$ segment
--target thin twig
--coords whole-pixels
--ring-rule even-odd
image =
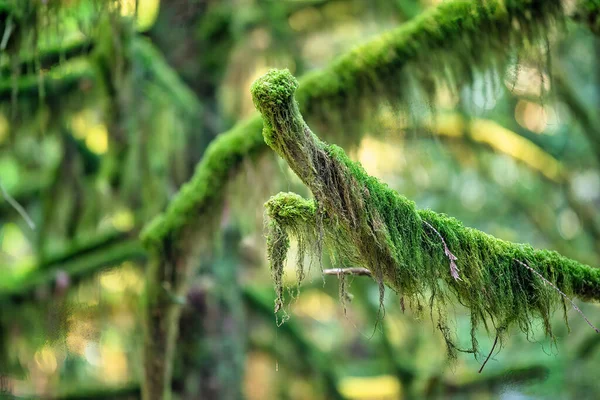
[[[535,274],[546,283],[552,287],[565,299],[569,301],[574,309],[580,314],[590,327],[596,331],[596,333],[600,333],[600,330],[594,326],[577,305],[563,292],[554,284],[547,279],[541,274],[537,271],[525,263],[519,260],[515,259],[513,260],[525,267],[529,270]]]
[[[496,337],[492,347],[487,357],[480,368],[478,372],[479,373],[481,373],[485,366],[488,361],[492,355],[497,344],[499,337],[498,333],[497,335],[496,333]]]
[[[444,239],[440,233],[429,223],[423,219],[423,223],[435,232],[442,242],[444,247],[444,252],[450,261],[450,271],[451,275],[454,279],[458,281],[458,280],[462,281],[459,275],[459,270],[455,262],[457,258],[449,249]]]
[[[8,193],[0,181],[0,190],[2,195],[5,199],[20,215],[25,221],[29,227],[33,230],[35,230],[35,224],[29,216],[24,208]]]
[[[324,275],[345,275],[366,276],[372,276],[371,271],[365,268],[355,267],[350,268],[340,268],[326,269],[322,271]]]

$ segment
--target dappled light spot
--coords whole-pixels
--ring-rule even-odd
[[[254,351],[249,353],[246,359],[246,372],[244,381],[245,393],[249,400],[258,400],[275,398],[276,392],[276,386],[274,383],[277,378],[275,367],[276,361],[265,353]]]
[[[82,356],[84,353],[87,341],[84,337],[74,332],[69,332],[66,337],[66,341],[67,347],[70,353],[76,354]]]
[[[3,252],[16,259],[25,256],[31,252],[31,246],[29,242],[19,226],[14,223],[8,223],[1,227],[0,236],[0,245]]]
[[[539,69],[526,66],[522,64],[516,64],[508,69],[504,82],[506,86],[514,95],[521,96],[541,97],[543,93],[547,93],[550,89],[550,77],[545,73],[540,73]]]
[[[495,107],[499,98],[501,97],[502,93],[498,75],[495,71],[491,71],[477,77],[469,89],[465,91],[464,97],[463,101],[467,104],[471,104],[475,107],[474,113],[476,114],[480,111],[490,110]]]
[[[251,40],[254,47],[259,50],[263,51],[267,49],[271,44],[272,39],[270,33],[265,29],[255,29],[251,35]]]
[[[562,210],[559,214],[557,222],[559,231],[561,235],[564,239],[568,240],[572,239],[580,233],[581,229],[581,224],[579,218],[575,212],[572,209],[569,208]]]
[[[74,137],[81,140],[84,140],[87,147],[93,152],[97,154],[104,154],[108,149],[108,141],[109,137],[107,127],[101,121],[97,113],[90,109],[87,109],[73,115],[71,119],[71,130]]]
[[[130,231],[134,227],[135,223],[135,219],[133,214],[130,210],[126,209],[122,209],[115,212],[111,218],[111,222],[113,227],[118,230],[124,232]]]
[[[347,399],[366,400],[368,399],[389,400],[401,398],[401,387],[400,383],[396,377],[388,375],[370,377],[346,377],[341,379],[340,386],[340,391]]]
[[[86,146],[92,151],[97,154],[101,154],[105,153],[108,149],[108,133],[105,125],[96,125],[88,128],[88,133],[85,140]]]
[[[99,347],[97,342],[90,341],[86,343],[84,350],[84,356],[87,362],[91,365],[97,367],[101,365],[101,357]]]
[[[370,137],[366,137],[361,141],[357,156],[359,161],[368,172],[377,176],[384,176],[387,174],[395,174],[402,170],[406,164],[406,160],[401,149],[388,141]]]
[[[592,201],[597,200],[600,196],[600,175],[597,171],[593,170],[589,170],[582,173],[578,173],[573,176],[572,181],[572,188],[576,196],[582,200],[587,201]]]
[[[308,7],[298,11],[291,15],[288,20],[290,26],[293,30],[298,31],[303,31],[308,28],[313,26],[321,20],[321,14],[316,8],[312,7]]]
[[[10,193],[14,187],[18,185],[20,178],[19,170],[19,166],[17,160],[13,157],[10,156],[6,157],[7,156],[0,158],[0,171],[2,171],[2,174],[0,178],[0,182],[4,188],[6,190]],[[7,201],[1,197],[0,197],[0,202]]]
[[[130,262],[124,262],[119,268],[113,269],[100,274],[99,279],[102,287],[108,291],[115,292],[122,292],[129,289],[136,291],[141,291],[143,280],[139,272],[135,270],[134,264]]]
[[[496,156],[492,160],[492,170],[491,170],[494,181],[503,186],[508,187],[514,184],[519,178],[519,170],[517,165],[513,159],[507,156],[503,155]]]
[[[460,195],[461,202],[464,207],[474,212],[481,210],[484,205],[486,201],[486,194],[485,189],[478,179],[472,174],[468,174],[467,179],[463,183]]]
[[[79,139],[85,139],[88,133],[88,126],[94,123],[95,115],[91,109],[86,109],[74,114],[71,118],[71,129],[73,136]]]
[[[388,340],[395,346],[401,346],[406,340],[408,336],[409,331],[409,327],[405,324],[401,323],[399,319],[394,316],[388,314],[386,317],[386,321],[383,325],[383,329],[385,329]]]
[[[54,349],[47,345],[41,349],[36,352],[34,356],[34,360],[37,368],[45,374],[49,375],[55,372],[58,365],[56,355]]]
[[[303,292],[302,294],[293,305],[293,310],[296,315],[311,318],[321,322],[326,322],[331,320],[336,317],[336,310],[338,310],[339,305],[328,295],[320,291],[314,290]]]
[[[556,114],[550,107],[541,105],[533,102],[523,100],[519,100],[515,109],[515,119],[521,126],[535,133],[546,133],[549,126],[555,127],[557,124]]]
[[[138,0],[138,7],[136,17],[136,26],[138,30],[142,32],[147,30],[151,28],[154,24],[158,16],[159,11],[160,7],[160,0]]]
[[[128,361],[121,345],[109,344],[102,344],[100,347],[100,370],[97,372],[103,381],[109,383],[125,382],[128,378]]]
[[[136,13],[136,0],[121,0],[117,3],[115,3],[120,9],[121,15],[126,16],[134,16]],[[142,1],[144,0],[139,0]]]

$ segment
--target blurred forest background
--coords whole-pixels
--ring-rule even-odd
[[[272,67],[288,68],[296,77],[327,66],[337,56],[438,6],[438,0],[105,0],[0,0],[0,290],[0,395],[64,399],[139,398],[143,373],[141,320],[147,253],[138,238],[142,228],[166,207],[183,183],[189,180],[215,137],[255,114],[249,91],[251,82]],[[244,158],[218,190],[226,192],[219,206],[211,210],[218,223],[210,227],[215,240],[196,244],[202,251],[185,295],[173,294],[172,302],[183,305],[171,385],[175,398],[313,399],[486,398],[599,398],[600,338],[576,315],[570,321],[571,333],[556,313],[556,344],[535,332],[529,337],[516,333],[478,375],[481,360],[462,354],[454,365],[447,362],[443,340],[429,320],[401,310],[397,295],[387,294],[385,318],[376,325],[379,296],[377,284],[368,278],[352,278],[347,316],[339,302],[337,277],[323,277],[314,266],[299,295],[289,303],[290,320],[277,328],[273,311],[274,292],[265,252],[262,203],[280,190],[308,193],[299,180],[272,151]],[[383,104],[368,121],[346,121],[316,128],[327,139],[342,145],[371,172],[422,207],[444,212],[497,237],[554,250],[595,267],[600,262],[600,121],[600,43],[589,25],[570,21],[548,32],[546,42],[517,53],[503,72],[481,71],[457,92],[440,92],[434,104],[400,111]],[[468,336],[469,320],[457,307],[456,327]],[[598,324],[599,306],[581,303],[582,310]],[[481,334],[481,348],[490,349],[494,339]],[[287,283],[295,286],[295,273],[291,264]],[[347,125],[361,132],[350,136]]]

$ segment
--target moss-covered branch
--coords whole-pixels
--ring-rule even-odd
[[[472,345],[468,351],[477,352],[476,328],[481,324],[499,336],[516,325],[527,334],[532,330],[534,320],[540,317],[547,335],[552,336],[550,317],[557,305],[565,301],[546,280],[568,295],[587,300],[600,299],[600,271],[561,256],[554,252],[534,249],[529,245],[506,242],[471,228],[464,227],[458,220],[427,210],[417,210],[415,204],[365,172],[361,165],[349,159],[341,148],[324,143],[312,133],[301,116],[293,94],[299,84],[288,71],[273,70],[252,84],[253,101],[263,116],[265,142],[282,157],[313,193],[315,200],[305,200],[294,194],[281,194],[272,198],[266,205],[270,219],[268,241],[269,256],[277,290],[276,312],[282,307],[281,277],[291,237],[297,238],[299,245],[298,269],[302,267],[305,252],[312,250],[318,257],[323,243],[339,265],[361,266],[370,270],[380,286],[382,299],[385,284],[404,296],[418,311],[427,303],[447,343],[450,357],[459,349],[447,322],[448,307],[455,299],[470,310]]]
[[[336,59],[329,67],[306,76],[296,94],[298,102],[312,118],[339,122],[345,119],[351,125],[370,110],[364,105],[378,103],[387,98],[397,104],[410,90],[406,80],[418,79],[425,87],[429,86],[427,80],[446,72],[452,74],[456,86],[467,84],[477,70],[492,66],[509,52],[521,47],[537,34],[543,34],[549,23],[561,13],[560,1],[522,0],[481,2],[483,8],[476,2],[460,0],[445,2],[414,19]],[[148,245],[158,245],[169,237],[177,239],[185,229],[195,225],[188,216],[200,213],[219,203],[224,185],[243,161],[264,152],[266,148],[260,133],[262,122],[259,117],[252,117],[220,135],[209,147],[192,180],[183,187],[164,213],[153,220],[144,231],[143,238]],[[405,68],[411,64],[430,69],[427,73],[418,74]]]
[[[563,17],[560,0],[491,0],[479,2],[457,0],[444,2],[398,28],[340,57],[324,70],[312,73],[303,80],[303,87],[297,92],[298,100],[316,121],[342,125],[346,143],[356,143],[362,134],[355,123],[385,99],[399,105],[407,105],[416,82],[426,99],[432,98],[441,84],[456,89],[472,81],[477,70],[502,66],[509,53],[522,48],[547,32],[553,22]],[[175,293],[180,292],[193,265],[194,254],[198,254],[197,244],[210,242],[212,226],[219,217],[226,184],[243,163],[261,154],[266,150],[260,131],[261,119],[254,116],[219,136],[208,148],[189,183],[185,184],[166,209],[146,227],[142,236],[145,245],[152,249],[153,267],[148,270],[147,281],[151,301],[147,305],[147,331],[165,335],[158,344],[158,337],[147,337],[146,367],[156,371],[146,371],[146,382],[153,387],[145,392],[159,398],[168,390],[169,352],[164,352],[176,335],[171,313],[178,310],[161,291],[166,286]]]

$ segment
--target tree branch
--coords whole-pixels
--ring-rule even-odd
[[[435,71],[447,71],[450,81],[469,82],[478,70],[496,66],[512,52],[544,33],[552,22],[563,17],[560,0],[518,0],[507,3],[496,1],[478,2],[456,0],[441,3],[413,20],[371,42],[366,44],[339,58],[324,70],[310,74],[303,81],[303,87],[298,93],[298,100],[315,119],[343,126],[348,134],[345,139],[349,143],[356,143],[361,136],[353,121],[367,117],[373,106],[385,99],[397,104],[409,104],[410,92],[404,82],[414,80],[421,84],[430,98],[436,94]],[[171,330],[177,327],[160,317],[170,318],[160,307],[172,308],[166,299],[160,300],[160,288],[165,284],[176,292],[180,292],[194,263],[186,261],[199,251],[197,243],[210,243],[210,232],[220,215],[225,184],[245,162],[264,153],[265,147],[260,133],[261,119],[254,117],[239,124],[213,141],[207,150],[193,177],[172,200],[164,213],[155,218],[144,230],[142,237],[144,244],[153,251],[153,267],[147,270],[150,303],[146,307],[148,317],[146,324],[150,333],[152,324],[172,327],[167,329],[162,345],[169,347],[175,336]],[[172,361],[162,353],[152,354],[153,350],[161,351],[153,342],[156,338],[148,338],[147,367],[167,371]],[[160,372],[148,375],[145,381],[162,380],[164,384],[156,383],[156,388],[167,388],[168,379]],[[164,391],[159,389],[146,391],[160,397]]]
[[[533,323],[533,314],[541,317],[548,335],[552,335],[550,320],[552,309],[561,299],[554,290],[565,296],[567,292],[585,300],[600,299],[600,271],[548,251],[535,250],[529,246],[505,242],[477,230],[464,227],[459,221],[427,210],[417,210],[413,203],[366,173],[360,165],[350,160],[340,147],[325,144],[312,133],[300,114],[294,95],[298,83],[288,71],[272,70],[252,85],[254,103],[263,115],[265,142],[282,157],[312,192],[315,200],[305,200],[293,194],[281,194],[266,202],[267,212],[270,218],[267,247],[280,303],[281,293],[279,279],[289,246],[289,235],[297,237],[300,243],[317,243],[308,247],[319,250],[323,241],[338,262],[366,267],[381,285],[386,284],[416,304],[424,300],[424,292],[433,293],[429,306],[445,310],[450,293],[471,310],[472,336],[479,323],[486,323],[482,316],[490,316],[499,335],[509,325],[516,325],[527,331]],[[448,258],[460,260],[462,281],[456,280],[456,275],[441,272]],[[440,312],[438,324],[447,342],[450,355],[457,350],[444,317]],[[522,260],[535,264],[537,274],[524,274],[519,266]],[[434,233],[427,233],[422,224],[433,228]],[[473,337],[473,349],[468,351],[476,351],[477,340]],[[542,276],[545,280],[532,279],[532,275]],[[438,284],[440,277],[446,285]],[[440,236],[444,242],[440,250]],[[438,236],[433,242],[431,235]]]
[[[99,272],[104,268],[114,266],[128,260],[143,260],[147,253],[137,239],[133,239],[127,234],[116,234],[104,235],[94,238],[83,244],[76,244],[71,249],[52,255],[33,269],[31,273],[26,275],[18,281],[0,289],[0,299],[7,298],[14,302],[24,301],[32,297],[38,287],[51,284],[55,281],[58,272],[62,271],[68,275],[72,284]]]
[[[372,277],[371,271],[365,268],[351,267],[349,268],[344,268],[324,269],[323,272],[324,275],[333,275],[337,276],[342,275],[367,276]]]

